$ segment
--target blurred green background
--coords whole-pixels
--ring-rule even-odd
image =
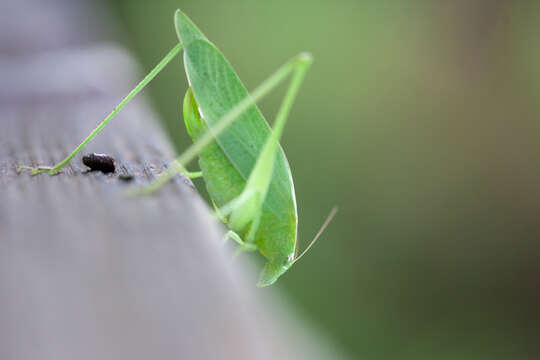
[[[524,359],[538,356],[539,273],[540,129],[540,3],[535,1],[382,1],[372,0],[176,1],[109,0],[111,10],[124,24],[126,46],[133,50],[146,70],[151,68],[176,42],[172,18],[174,10],[181,7],[225,54],[251,90],[289,58],[304,50],[312,52],[316,59],[295,105],[282,142],[292,167],[299,209],[299,238],[303,247],[312,237],[333,205],[339,205],[340,213],[313,250],[276,285],[318,329],[355,358],[370,359]],[[187,85],[181,64],[178,60],[154,81],[148,91],[179,151],[189,144],[179,109]],[[271,121],[283,94],[283,87],[259,105]]]

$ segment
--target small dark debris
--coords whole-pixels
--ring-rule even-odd
[[[104,154],[93,153],[91,154],[87,154],[83,156],[82,160],[83,164],[89,167],[93,171],[100,171],[104,173],[110,173],[115,171],[114,158],[108,155]]]
[[[119,178],[119,180],[127,182],[132,181],[134,179],[134,175],[129,173],[122,173],[124,174],[120,174],[118,178]]]

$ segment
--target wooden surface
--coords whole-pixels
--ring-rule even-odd
[[[87,171],[79,154],[58,176],[17,174],[18,165],[53,164],[64,157],[119,101],[140,77],[130,57],[116,45],[95,41],[102,36],[80,24],[98,18],[87,3],[74,1],[9,0],[0,22],[0,77],[3,83],[0,92],[0,359],[221,359],[328,358],[300,324],[290,319],[291,312],[272,298],[256,293],[254,269],[231,262],[229,254],[219,243],[223,230],[213,219],[189,180],[179,177],[153,197],[127,198],[124,190],[135,183],[142,184],[153,178],[173,156],[170,146],[157,125],[156,117],[141,97],[129,104],[84,152],[110,153],[116,160],[117,172],[109,175]],[[134,173],[135,181],[127,184],[117,178],[120,173]]]

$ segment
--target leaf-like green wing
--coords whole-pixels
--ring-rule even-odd
[[[184,47],[184,64],[187,76],[204,121],[209,128],[214,125],[238,103],[250,95],[231,66],[220,51],[211,43],[207,39],[186,15],[178,11],[175,16],[175,24],[178,36]],[[269,126],[257,106],[252,105],[226,130],[216,140],[224,152],[243,178],[247,179],[270,132]],[[266,199],[266,204],[273,212],[280,213],[285,224],[293,222],[296,224],[296,203],[292,178],[289,166],[281,147],[279,147],[271,182]]]
[[[191,20],[180,10],[176,10],[174,17],[174,23],[177,35],[184,48],[188,46],[192,41],[197,40],[202,40],[209,41],[205,36]]]

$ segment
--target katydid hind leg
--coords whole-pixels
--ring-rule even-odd
[[[182,49],[182,44],[179,43],[174,46],[156,66],[136,85],[106,117],[102,122],[98,124],[82,142],[66,157],[61,161],[53,166],[39,166],[35,167],[25,166],[20,166],[18,169],[19,172],[23,170],[30,170],[32,175],[36,175],[44,172],[50,175],[55,175],[59,173],[62,168],[70,162],[72,158],[82,150],[118,113],[125,105],[151,82],[161,71]]]
[[[180,156],[175,159],[176,166],[170,168],[155,180],[146,186],[136,192],[144,195],[152,193],[160,188],[177,174],[181,172],[186,165],[199,155],[201,151],[226,129],[230,125],[251,106],[261,99],[279,85],[292,72],[294,72],[294,76],[283,104],[278,115],[277,119],[284,117],[283,123],[285,119],[305,72],[312,61],[311,55],[306,53],[302,53],[283,65],[262,83],[252,92],[251,96],[244,99],[238,103],[231,109],[208,130],[199,138],[199,140],[186,149]],[[279,132],[274,136],[279,140],[284,123],[280,127]],[[196,103],[191,105],[196,107]]]
[[[233,228],[242,228],[254,220],[258,219],[272,178],[276,155],[279,146],[279,142],[291,108],[306,72],[312,62],[310,55],[305,54],[301,54],[293,64],[292,68],[293,72],[292,78],[276,117],[273,128],[264,145],[250,174],[245,187],[242,193],[254,193],[258,195],[245,202],[231,213],[230,223]],[[252,223],[249,238],[253,237],[258,227],[258,220]]]

